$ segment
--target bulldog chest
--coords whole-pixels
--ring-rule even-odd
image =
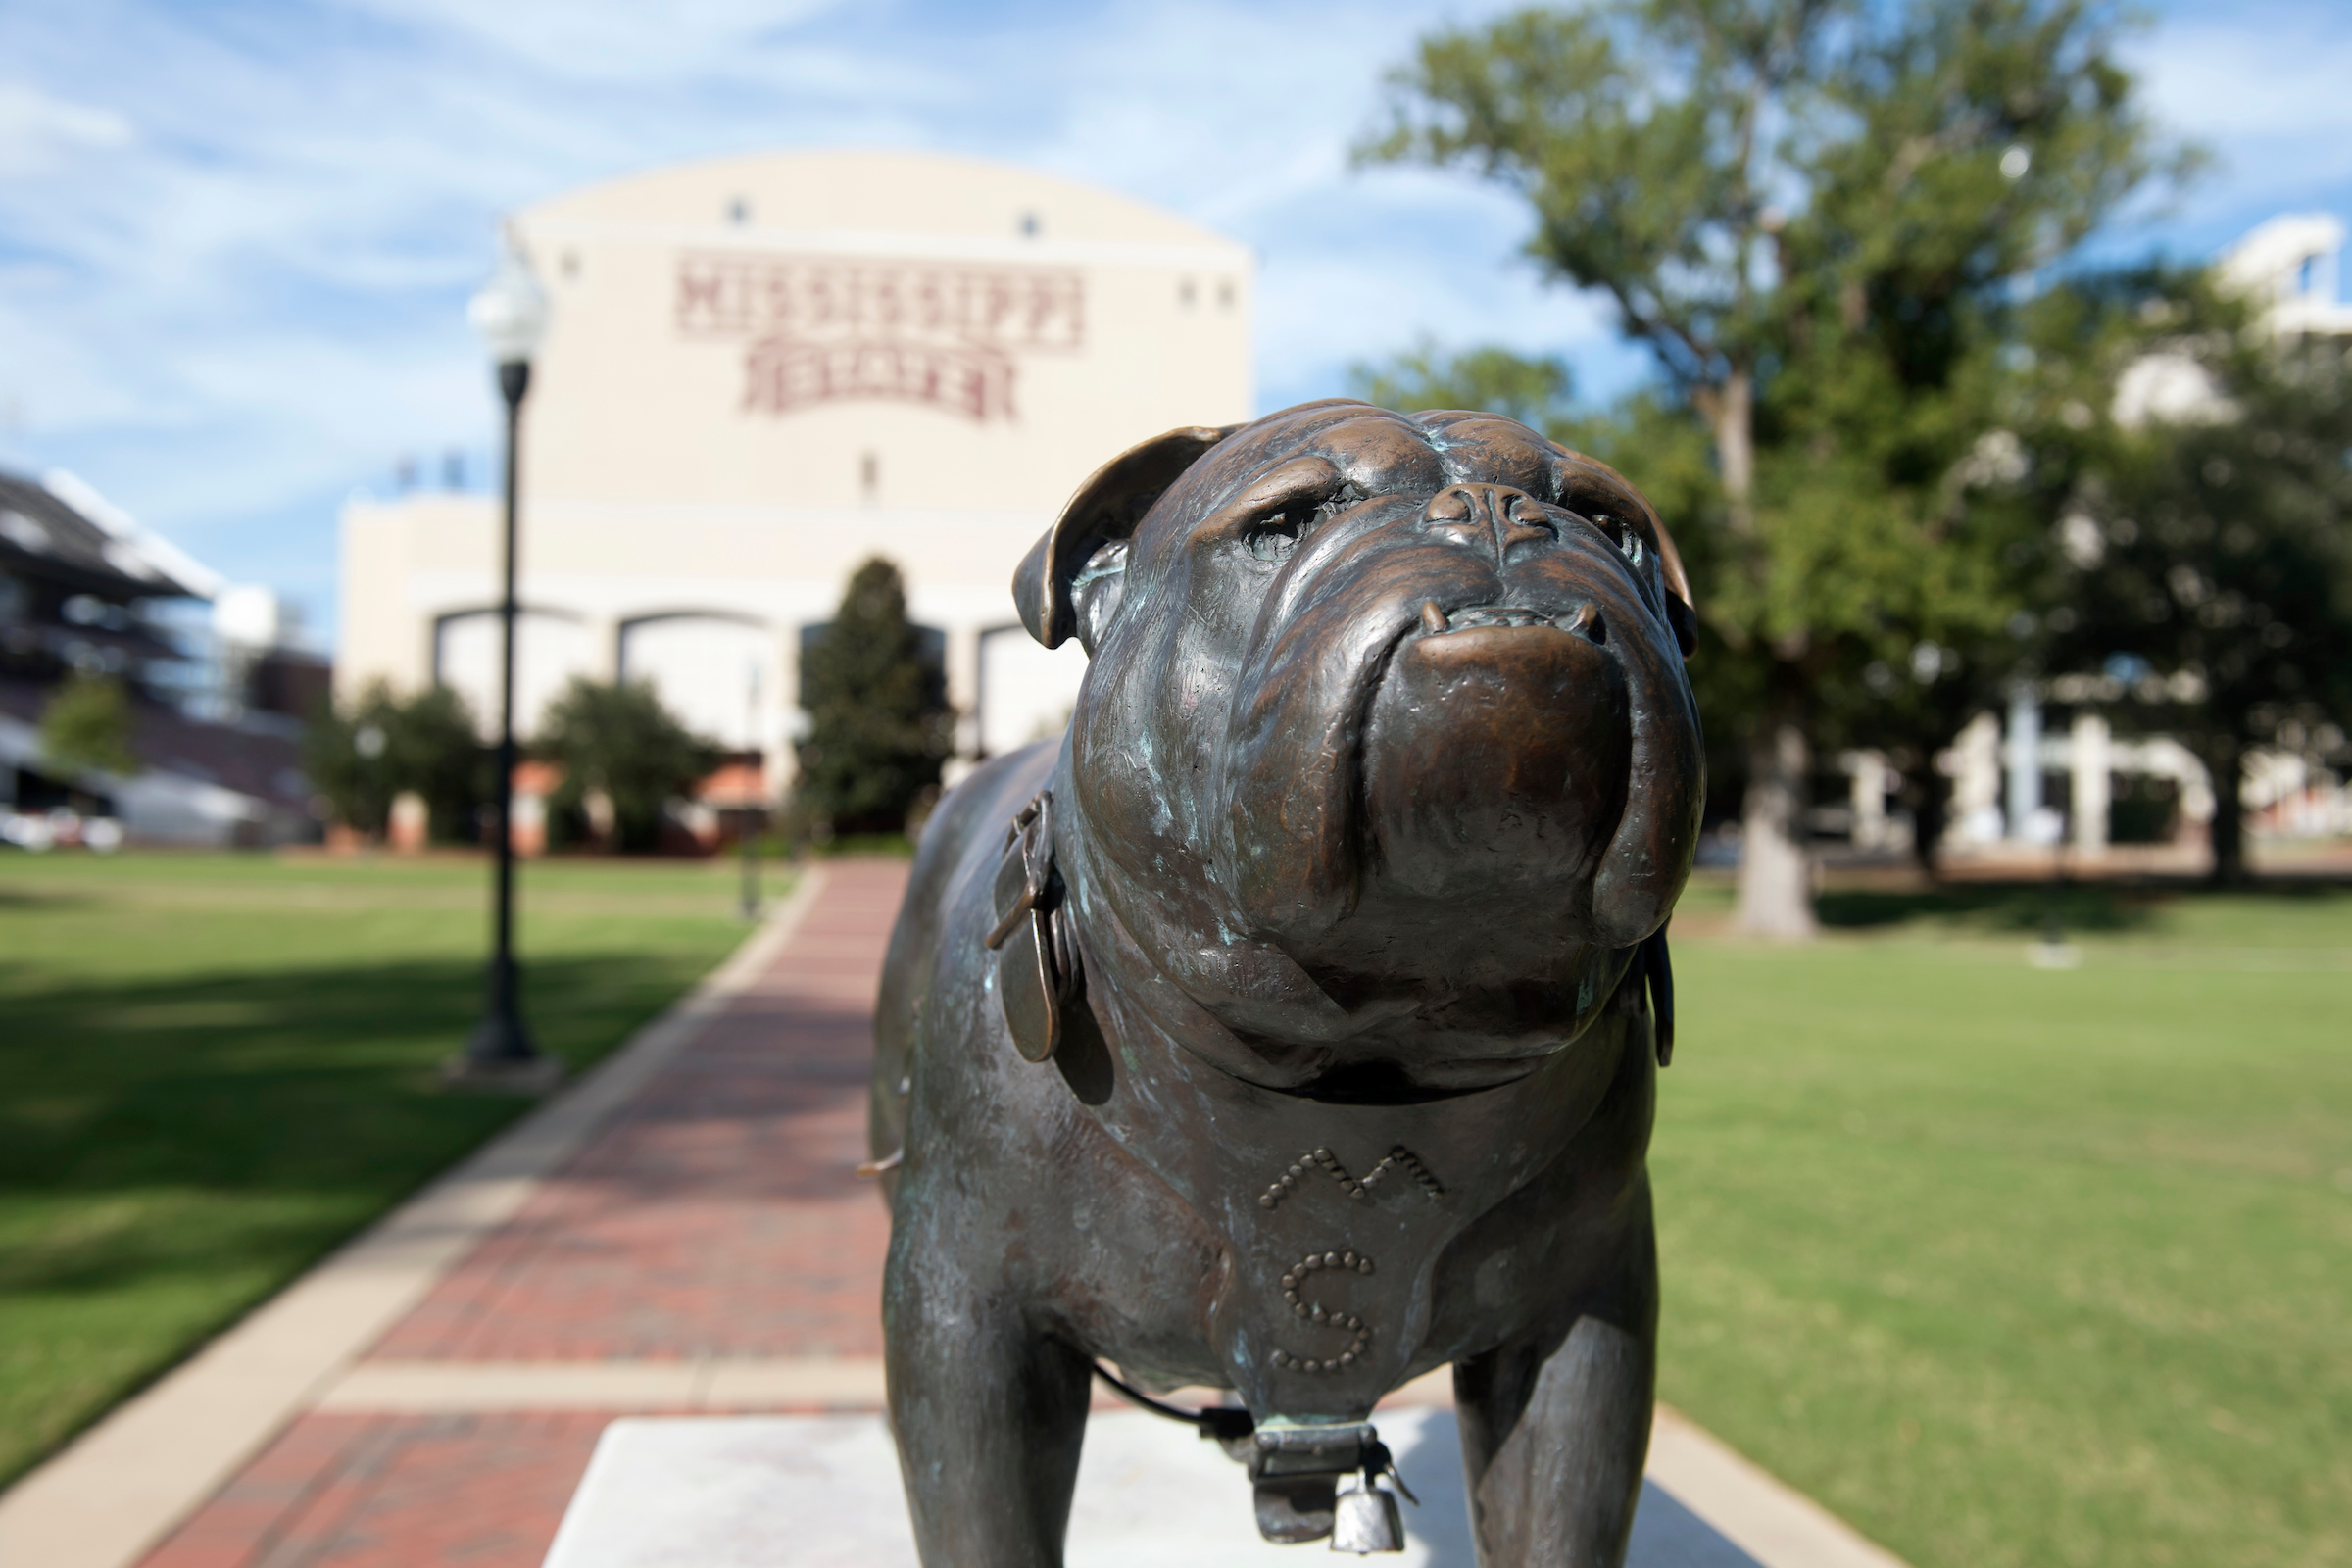
[[[1176,1057],[1132,1052],[1117,1090],[1092,1113],[1114,1140],[1170,1185],[1216,1234],[1226,1250],[1227,1270],[1210,1309],[1211,1348],[1246,1404],[1266,1419],[1359,1420],[1404,1377],[1431,1330],[1433,1280],[1446,1250],[1469,1226],[1537,1176],[1590,1115],[1614,1072],[1614,1051],[1571,1049],[1516,1084],[1413,1105],[1340,1105],[1206,1078]]]

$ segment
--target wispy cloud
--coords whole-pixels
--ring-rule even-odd
[[[1350,362],[1430,337],[1569,351],[1589,388],[1604,392],[1640,370],[1593,302],[1546,285],[1518,255],[1526,219],[1506,195],[1460,178],[1349,166],[1348,147],[1376,116],[1382,74],[1423,30],[1499,11],[1505,1],[1176,0],[1126,6],[1026,0],[980,8],[931,0],[682,0],[656,7],[609,0],[265,0],[199,8],[153,0],[77,0],[76,5],[0,8],[0,413],[2,462],[70,465],[229,575],[273,580],[328,610],[335,503],[354,485],[383,481],[402,453],[485,452],[495,411],[463,317],[463,298],[489,267],[497,214],[581,184],[690,157],[791,144],[912,145],[1004,158],[1129,192],[1237,236],[1261,256],[1259,386],[1269,404],[1334,391]],[[2162,234],[2201,233],[2244,206],[2340,203],[2352,172],[2352,25],[2312,2],[2246,24],[2221,13],[2186,15],[2149,37],[2141,57],[2157,108],[2230,156],[2227,172]]]
[[[23,84],[0,84],[0,177],[21,178],[48,172],[82,151],[123,147],[135,139],[130,121],[115,111],[58,100]]]

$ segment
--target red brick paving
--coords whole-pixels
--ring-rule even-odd
[[[370,1358],[463,1361],[880,1354],[879,1283],[888,1226],[874,1190],[850,1173],[862,1156],[871,1001],[906,868],[892,862],[836,862],[797,934],[764,973],[532,1197],[513,1220],[483,1241],[370,1353]],[[144,1568],[537,1568],[610,1412],[372,1415],[306,1413],[142,1562]]]
[[[204,1508],[146,1559],[141,1568],[408,1568],[430,1564],[466,1564],[472,1568],[537,1568],[610,1415],[569,1413],[388,1416],[315,1414],[300,1418]]]

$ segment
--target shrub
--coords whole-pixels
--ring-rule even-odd
[[[611,805],[615,849],[638,854],[659,848],[663,808],[716,766],[719,749],[694,735],[662,705],[650,682],[602,683],[575,677],[549,710],[536,750],[563,768],[564,777],[549,807],[557,820],[577,818],[592,792],[601,792]]]
[[[464,697],[448,687],[435,687],[404,701],[378,680],[348,707],[324,707],[306,727],[303,749],[304,767],[313,787],[326,798],[338,821],[372,837],[385,833],[394,797],[413,790],[426,802],[430,835],[441,841],[473,841],[479,838],[479,808],[491,790],[494,767]]]
[[[50,766],[69,777],[99,771],[121,774],[137,773],[141,765],[132,748],[132,714],[128,695],[121,682],[104,676],[74,674],[50,697],[39,723],[39,736],[43,757]]]

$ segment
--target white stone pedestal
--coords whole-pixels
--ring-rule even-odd
[[[916,1568],[894,1447],[879,1414],[838,1416],[630,1418],[608,1427],[546,1560],[546,1568]],[[1297,1568],[1333,1559],[1323,1543],[1284,1547],[1262,1542],[1252,1524],[1250,1492],[1241,1466],[1180,1425],[1138,1411],[1098,1412],[1089,1422],[1067,1545],[1069,1568],[1192,1568],[1279,1564]],[[1400,1568],[1474,1568],[1453,1413],[1445,1409],[1383,1410],[1375,1419],[1421,1506],[1403,1508],[1410,1544],[1403,1554],[1368,1560]],[[1652,1482],[1645,1486],[1628,1568],[1757,1568],[1757,1563]]]

